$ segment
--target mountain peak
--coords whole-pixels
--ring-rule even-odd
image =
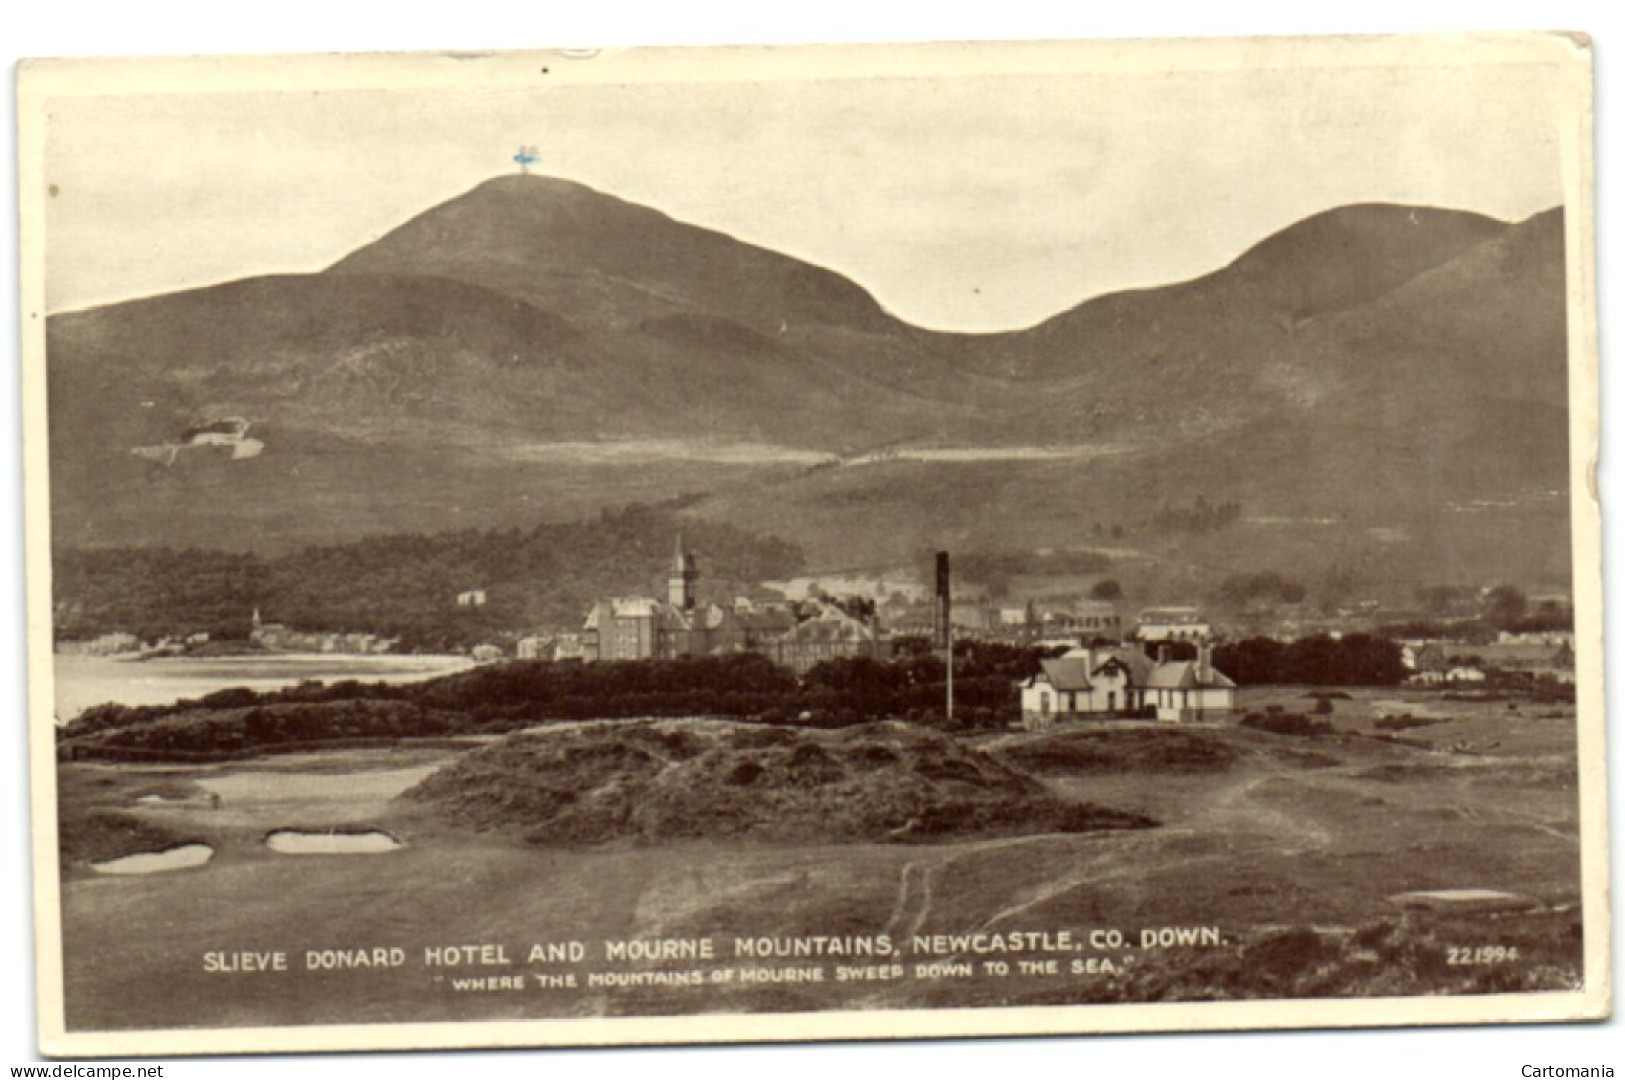
[[[518,221],[508,220],[509,225],[538,224],[538,219],[554,215],[630,215],[638,225],[653,221],[670,222],[670,218],[660,211],[609,194],[584,183],[555,176],[535,174],[508,174],[490,178],[419,216],[415,221],[429,216],[462,215],[473,213],[497,213],[518,216]]]
[[[508,175],[490,179],[418,216],[331,267],[330,272],[435,275],[463,280],[549,310],[623,326],[673,314],[718,314],[758,330],[776,332],[788,324],[818,323],[869,329],[887,328],[893,322],[865,290],[838,274],[744,242],[721,232],[677,221],[659,210],[612,196],[578,182],[550,176]]]
[[[860,287],[833,273],[554,176],[495,177],[416,217],[325,273],[241,283],[50,319],[47,335],[54,535],[68,543],[298,544],[386,531],[505,526],[534,513],[566,517],[681,490],[712,492],[686,513],[763,525],[834,565],[874,565],[942,540],[991,552],[1075,547],[1114,522],[1140,532],[1132,546],[1151,555],[1199,543],[1223,558],[1158,563],[1155,574],[1178,588],[1192,565],[1252,570],[1262,558],[1305,573],[1333,558],[1419,579],[1529,580],[1562,570],[1567,517],[1517,493],[1567,490],[1567,334],[1561,210],[1515,224],[1438,208],[1366,204],[1316,214],[1257,243],[1225,268],[1187,282],[1098,298],[1023,332],[957,337],[934,335],[891,320]],[[1255,522],[1223,537],[1160,535],[1155,515],[1196,497],[1245,503]],[[143,451],[185,442],[187,430],[229,417],[250,417],[265,452],[242,460],[205,447],[161,465]],[[1502,565],[1475,555],[1502,524],[1514,530]],[[1411,540],[1350,525],[1332,547],[1313,519],[1334,516]],[[865,453],[880,448],[952,449],[946,457]],[[1455,504],[1483,499],[1484,513],[1455,513]]]
[[[595,197],[620,202],[624,201],[581,182],[547,174],[530,173],[526,174],[503,174],[486,179],[448,202],[483,194],[494,194],[529,197],[546,196],[556,197],[569,196]]]
[[[1384,203],[1363,203],[1338,207],[1317,213],[1279,231],[1250,248],[1230,264],[1226,272],[1241,286],[1264,286],[1269,290],[1276,310],[1296,320],[1364,304],[1507,230],[1507,223],[1480,214],[1425,206]]]

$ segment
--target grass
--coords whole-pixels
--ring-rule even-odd
[[[474,753],[430,777],[406,794],[408,818],[479,829],[513,829],[534,845],[738,837],[755,840],[922,842],[972,836],[1135,827],[1154,824],[1143,816],[1060,800],[1025,772],[929,729],[898,723],[869,724],[827,733],[725,722],[589,724],[560,731],[516,735]]]
[[[514,739],[448,759],[447,778],[482,760],[510,791],[555,815],[539,792],[573,773],[589,792],[642,784],[650,816],[601,843],[525,840],[526,828],[474,830],[456,814],[428,815],[417,798],[380,814],[376,794],[355,790],[350,819],[384,827],[408,843],[389,855],[288,858],[266,851],[262,836],[307,816],[289,800],[227,806],[211,828],[205,811],[139,809],[133,799],[161,789],[177,795],[222,770],[61,765],[64,799],[206,840],[217,852],[207,868],[116,880],[70,866],[62,891],[68,1018],[70,1028],[391,1022],[742,1011],[1545,991],[1576,986],[1581,974],[1578,815],[1573,725],[1507,712],[1506,703],[1453,703],[1448,721],[1414,732],[1418,746],[1370,739],[1384,692],[1349,691],[1326,734],[1312,740],[1225,725],[1178,730],[1071,728],[945,743],[877,730],[814,735],[737,725],[732,739],[711,733],[711,725],[661,722],[620,741],[558,738],[554,752]],[[419,961],[426,946],[503,942],[516,963],[498,974],[555,971],[520,960],[531,942],[581,940],[589,953],[575,973],[657,967],[606,963],[603,942],[630,937],[710,937],[717,945],[716,968],[736,968],[735,938],[884,934],[897,944],[907,977],[890,983],[835,983],[832,976],[818,984],[460,993]],[[1157,819],[1161,828],[1076,831],[995,828],[910,839],[855,839],[837,804],[869,778],[971,800],[1025,775],[1059,805],[1109,806]],[[1111,973],[1042,975],[916,979],[916,963],[980,959],[912,952],[915,935],[1110,930],[1124,935],[1124,947],[1075,953],[1112,961]],[[1493,888],[1532,898],[1537,907],[1521,912],[1405,911],[1394,898],[1411,890]],[[296,970],[283,977],[224,979],[201,970],[206,949],[286,949]],[[337,972],[298,971],[303,949],[397,946],[410,956],[402,969]],[[343,824],[342,795],[356,785],[330,753],[308,774],[289,758],[231,768],[261,768],[269,786],[324,776],[334,789],[319,805],[328,821]],[[1138,948],[1144,928],[1216,927],[1219,945]],[[805,812],[814,834],[741,834],[755,813]],[[1516,947],[1516,962],[1449,964],[1452,947]],[[1303,699],[1304,688],[1242,691],[1244,711]],[[714,822],[693,815],[705,805],[723,807]],[[353,772],[380,755],[357,750]]]
[[[1383,731],[1397,731],[1427,727],[1442,723],[1447,723],[1449,719],[1443,718],[1400,716],[1398,717],[1381,717],[1374,721],[1374,728]]]
[[[1415,996],[1537,992],[1578,989],[1573,959],[1580,941],[1581,925],[1575,913],[1546,911],[1487,920],[1482,918],[1393,916],[1374,919],[1353,927],[1322,929],[1306,926],[1262,929],[1202,955],[1181,951],[1152,956],[1113,984],[1083,993],[1028,983],[1012,994],[1010,1004],[1052,1004],[1130,1000],[1148,1002]],[[1462,952],[1489,937],[1502,949],[1516,950],[1516,961],[1466,962]]]
[[[1229,743],[1213,731],[1130,728],[1111,730],[1074,729],[1061,732],[1052,732],[1001,742],[996,753],[1006,761],[1040,775],[1072,775],[1119,772],[1194,774],[1225,772],[1234,766],[1239,756]]]
[[[140,797],[153,796],[175,800],[201,797],[203,791],[185,779],[159,775],[134,779],[115,770],[95,769],[64,770],[59,783],[59,858],[64,866],[100,862],[142,852],[162,850],[203,839],[199,830],[172,827],[135,813]]]

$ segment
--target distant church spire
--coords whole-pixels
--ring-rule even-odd
[[[668,601],[672,607],[682,610],[691,610],[696,604],[696,589],[699,572],[693,557],[685,549],[680,532],[677,536],[673,561],[668,580]]]

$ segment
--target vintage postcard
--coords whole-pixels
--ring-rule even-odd
[[[1575,34],[35,62],[19,71],[38,1006],[44,1050],[74,1056],[1507,1022],[1599,1018],[1611,1010],[1601,618],[1589,42]]]

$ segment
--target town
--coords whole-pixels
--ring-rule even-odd
[[[1313,615],[1293,592],[1270,581],[1226,587],[1251,595],[1275,592],[1275,603],[1230,605],[1228,618],[1210,618],[1196,605],[1155,605],[1133,611],[1116,580],[1099,578],[1083,593],[994,602],[979,582],[950,585],[947,552],[939,553],[935,590],[912,574],[804,576],[728,600],[705,596],[700,559],[678,534],[668,563],[665,595],[626,594],[595,599],[578,627],[539,633],[514,632],[468,646],[468,659],[479,665],[519,662],[592,665],[755,655],[804,680],[822,664],[856,661],[882,667],[953,651],[956,669],[970,675],[1013,674],[1003,707],[984,691],[973,699],[1009,726],[1035,730],[1069,719],[1154,719],[1167,722],[1218,721],[1236,714],[1238,685],[1396,686],[1447,691],[1519,689],[1571,697],[1574,671],[1571,613],[1560,597],[1528,598],[1511,585],[1419,590],[1424,610],[1385,615],[1374,601]],[[204,630],[145,643],[126,630],[58,644],[58,652],[145,658],[388,654],[401,640],[372,632],[315,632],[265,620],[256,606],[243,640],[216,639]],[[455,608],[477,615],[491,602],[491,590],[478,586],[456,593]],[[979,664],[990,652],[1018,663]]]

